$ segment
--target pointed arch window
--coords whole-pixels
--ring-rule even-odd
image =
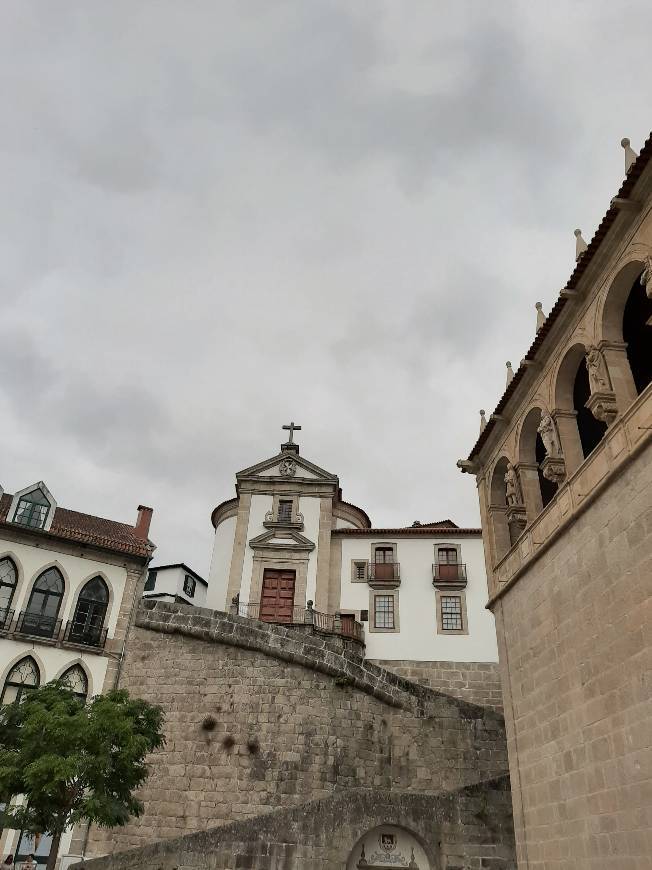
[[[7,674],[0,699],[0,704],[7,704],[20,701],[23,696],[27,693],[40,685],[40,674],[38,666],[36,662],[31,656],[27,656],[15,664]]]
[[[17,570],[15,564],[10,558],[7,557],[0,560],[0,629],[8,628],[13,614],[11,610],[11,605],[17,584]]]
[[[92,646],[102,646],[104,621],[107,611],[109,599],[109,592],[106,583],[100,576],[96,576],[87,582],[80,592],[74,615],[69,627],[67,639],[72,642]]]
[[[64,593],[64,580],[60,571],[55,567],[51,567],[43,572],[34,583],[27,607],[18,623],[18,631],[29,635],[43,637],[53,637],[60,624],[58,617]]]
[[[72,693],[83,703],[86,703],[88,692],[88,678],[83,668],[78,663],[67,669],[60,677],[60,681],[69,688]]]
[[[51,508],[51,504],[45,494],[39,486],[33,490],[21,496],[15,511],[14,518],[14,522],[31,528],[44,528]]]

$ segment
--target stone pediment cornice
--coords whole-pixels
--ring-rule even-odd
[[[277,479],[263,473],[283,462],[293,465],[295,470],[293,474],[277,478],[286,481],[290,480],[302,483],[330,483],[336,486],[340,485],[338,477],[293,452],[287,451],[282,451],[278,454],[240,471],[236,475],[237,482],[263,479],[267,482]],[[308,472],[309,476],[303,476],[301,471]]]
[[[277,531],[273,530],[259,535],[249,541],[249,546],[255,550],[269,549],[299,551],[309,552],[315,549],[315,544],[302,534],[294,530],[290,530],[282,534]]]

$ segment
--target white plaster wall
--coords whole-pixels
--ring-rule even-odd
[[[143,597],[156,596],[163,594],[173,597],[177,594],[179,584],[183,582],[183,571],[179,568],[158,569],[154,568],[157,571],[154,589],[144,592]]]
[[[0,692],[8,672],[17,661],[28,655],[32,656],[40,667],[41,685],[60,676],[67,668],[76,663],[82,664],[89,679],[89,691],[92,695],[101,693],[107,668],[108,660],[105,656],[84,652],[63,649],[40,643],[36,640],[16,640],[9,638],[0,638]]]
[[[249,547],[248,542],[253,538],[267,531],[263,524],[266,514],[272,510],[273,500],[273,495],[256,493],[252,495],[246,539],[247,543],[245,548],[240,596],[240,601],[248,604],[250,594],[254,551]]]
[[[78,592],[85,582],[98,574],[102,576],[109,587],[111,596],[108,613],[108,619],[105,623],[110,638],[113,634],[126,581],[126,569],[121,566],[111,565],[91,558],[67,555],[43,546],[36,547],[4,540],[0,540],[0,558],[10,555],[18,569],[18,586],[10,607],[16,611],[23,610],[27,604],[34,579],[46,568],[55,565],[61,570],[65,581],[64,597],[59,616],[64,622],[72,617]]]
[[[321,498],[317,497],[301,496],[299,500],[299,511],[304,515],[304,528],[301,533],[315,544],[315,549],[309,553],[306,589],[306,600],[315,601],[316,593],[317,560],[318,554],[320,508]],[[296,605],[302,605],[306,602],[294,601]]]
[[[233,550],[237,517],[233,516],[222,521],[218,526],[215,533],[213,551],[208,581],[209,583],[205,598],[205,606],[222,611],[228,610],[226,598],[227,594],[229,573]]]
[[[348,520],[337,517],[336,519],[335,528],[358,528],[355,524]]]
[[[372,659],[431,661],[481,661],[494,662],[498,661],[495,628],[492,614],[485,607],[488,597],[482,542],[480,538],[442,537],[387,538],[357,537],[342,537],[341,609],[346,610],[370,609],[370,588],[366,582],[351,582],[351,559],[369,560],[371,556],[371,542],[385,541],[397,544],[397,559],[400,563],[401,579],[399,590],[400,631],[396,633],[371,632],[365,624],[366,657]],[[432,565],[435,560],[434,545],[448,542],[460,546],[461,560],[467,567],[466,605],[469,635],[449,635],[437,633],[437,623],[435,589],[432,584]]]

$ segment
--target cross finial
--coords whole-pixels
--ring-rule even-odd
[[[288,443],[293,443],[293,437],[294,431],[299,431],[303,428],[299,425],[295,425],[293,421],[289,424],[281,426],[283,430],[289,430],[290,434],[289,436]]]

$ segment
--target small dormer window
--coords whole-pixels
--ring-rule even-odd
[[[278,522],[292,522],[292,517],[293,501],[281,499],[278,505]]]
[[[49,501],[41,489],[38,488],[21,496],[18,502],[14,516],[14,522],[32,528],[44,528],[46,523],[51,506]]]

